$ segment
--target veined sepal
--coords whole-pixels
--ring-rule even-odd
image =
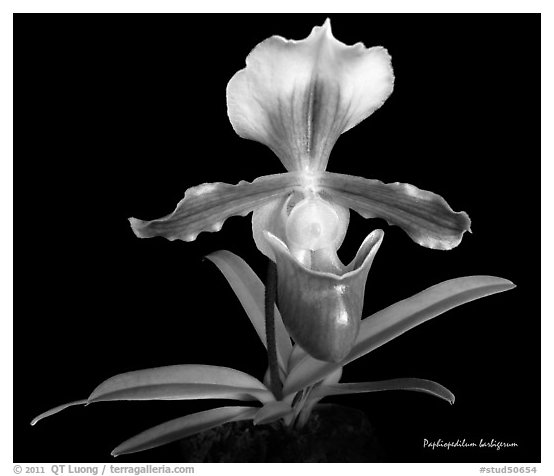
[[[328,18],[321,27],[315,27],[307,38],[299,41],[287,40],[279,36],[273,36],[263,41],[254,48],[246,59],[246,67],[235,74],[229,82],[227,88],[227,105],[230,122],[239,136],[266,144],[277,155],[287,170],[321,171],[325,170],[331,149],[340,135],[362,121],[380,107],[392,92],[394,80],[390,57],[386,49],[379,47],[366,48],[361,42],[351,46],[338,41],[332,34],[330,22]]]

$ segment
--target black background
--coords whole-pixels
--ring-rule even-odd
[[[264,351],[242,308],[219,271],[201,257],[220,248],[243,256],[259,274],[265,273],[265,259],[253,245],[250,218],[230,218],[219,233],[204,233],[193,243],[136,239],[126,218],[155,219],[172,211],[189,186],[212,181],[237,182],[284,171],[278,159],[265,146],[238,138],[226,116],[225,85],[257,43],[273,34],[301,40],[328,15],[39,15],[15,15],[15,117],[17,278],[14,332],[14,459],[19,462],[112,461],[109,451],[128,437],[166,420],[230,402],[116,402],[73,408],[31,427],[30,418],[60,403],[86,397],[97,384],[116,373],[183,362],[231,366],[261,378],[267,365]],[[444,196],[454,210],[466,210],[471,217],[473,234],[466,234],[460,246],[448,253],[418,247],[401,230],[376,219],[366,221],[354,213],[340,256],[349,262],[366,234],[380,226],[386,235],[368,278],[364,316],[448,278],[477,274],[499,275],[516,283],[517,289],[464,305],[417,328],[346,367],[342,381],[364,381],[403,377],[436,379],[456,394],[455,406],[421,393],[395,392],[338,397],[332,400],[366,410],[390,461],[476,461],[536,462],[540,460],[539,193],[540,19],[538,15],[366,15],[331,15],[334,35],[343,42],[385,46],[393,57],[396,89],[381,109],[339,139],[331,156],[328,170],[392,182],[407,182]],[[424,440],[496,440],[518,443],[517,449],[424,450]],[[176,444],[121,458],[116,461],[176,461],[179,457]]]

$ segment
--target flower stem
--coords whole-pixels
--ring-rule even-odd
[[[280,380],[276,345],[274,312],[277,288],[277,273],[276,264],[270,260],[269,262],[267,275],[265,297],[265,317],[266,337],[271,389],[277,400],[281,400],[282,396],[282,392]]]

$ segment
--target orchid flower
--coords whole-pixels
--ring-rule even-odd
[[[302,427],[321,400],[327,396],[395,390],[419,391],[454,403],[454,393],[436,382],[417,378],[398,378],[384,381],[340,383],[343,367],[415,327],[457,306],[514,288],[512,281],[492,276],[468,276],[442,282],[361,320],[365,280],[384,233],[378,229],[369,234],[351,263],[345,267],[336,255],[347,230],[350,208],[366,218],[379,217],[403,228],[416,243],[433,249],[450,249],[458,245],[471,222],[464,212],[455,213],[441,197],[407,184],[384,184],[379,181],[326,172],[327,163],[332,148],[339,135],[360,122],[382,105],[394,87],[389,54],[382,48],[365,48],[361,43],[349,47],[333,38],[329,20],[302,41],[289,41],[273,36],[257,46],[247,58],[247,67],[234,75],[227,87],[228,116],[238,135],[264,143],[274,151],[288,172],[234,185],[219,183],[205,184],[189,189],[171,216],[148,222],[130,218],[132,228],[138,237],[162,236],[171,239],[194,240],[202,231],[219,231],[225,219],[233,215],[245,215],[253,211],[252,228],[257,249],[277,264],[278,309],[267,296],[271,294],[247,263],[225,249],[208,256],[228,280],[267,351],[274,345],[276,374],[282,386],[274,386],[271,357],[264,381],[233,368],[206,365],[186,364],[133,371],[111,377],[97,386],[87,398],[63,404],[38,415],[31,424],[73,406],[109,401],[223,399],[243,401],[253,404],[215,408],[164,422],[125,441],[111,452],[115,456],[154,448],[229,422],[251,419],[255,425],[280,421],[291,427]],[[273,325],[275,331],[271,342],[266,331]],[[275,311],[274,321],[266,319]]]
[[[278,287],[278,306],[285,325],[292,338],[314,358],[339,363],[352,349],[359,331],[367,274],[383,237],[382,230],[375,230],[365,239],[353,261],[345,266],[336,255],[348,228],[350,208],[365,218],[379,217],[402,228],[417,244],[430,248],[447,250],[457,246],[470,226],[470,220],[465,212],[454,212],[442,197],[411,185],[398,183],[386,184],[376,180],[328,172],[326,168],[333,145],[339,136],[369,116],[384,103],[393,90],[394,77],[389,54],[383,47],[366,48],[361,42],[350,47],[335,39],[328,19],[323,26],[314,28],[308,37],[300,41],[290,41],[278,36],[270,37],[256,46],[246,59],[246,67],[234,75],[227,85],[227,103],[230,122],[239,136],[266,144],[277,156],[288,172],[256,178],[252,183],[242,182],[238,184],[208,183],[188,189],[172,214],[152,221],[130,220],[133,231],[140,238],[159,236],[172,240],[192,241],[203,231],[219,231],[227,217],[253,212],[252,223],[253,237],[257,248],[277,265]]]

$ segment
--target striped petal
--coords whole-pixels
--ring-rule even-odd
[[[161,236],[171,240],[179,239],[186,241],[194,241],[199,233],[207,231],[219,231],[227,217],[239,215],[244,216],[255,209],[276,199],[282,195],[292,191],[303,183],[300,173],[286,173],[260,177],[250,183],[243,181],[236,185],[221,183],[209,183],[190,188],[186,192],[184,197],[170,215],[150,221],[144,221],[134,218],[129,219],[134,233],[141,238],[148,238],[156,236]]]
[[[325,170],[330,152],[340,134],[350,129],[380,107],[392,91],[394,78],[389,55],[383,47],[365,48],[361,42],[349,47],[333,37],[329,19],[320,27],[315,27],[306,39],[299,41],[287,40],[278,36],[270,37],[256,46],[246,59],[247,67],[234,75],[227,87],[228,115],[235,131],[241,137],[258,141],[270,147],[288,170]]]
[[[454,212],[445,200],[437,194],[419,189],[413,185],[400,183],[385,184],[377,180],[372,180],[354,176],[326,172],[318,175],[317,182],[331,197],[339,205],[353,209],[365,218],[379,217],[384,219],[390,224],[399,226],[417,243],[427,248],[446,250],[456,247],[460,243],[464,232],[470,231],[470,220],[466,212]]]

